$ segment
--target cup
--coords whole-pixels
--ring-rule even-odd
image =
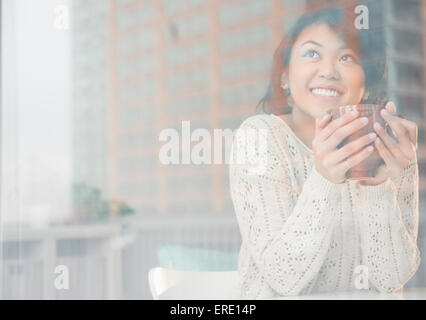
[[[346,106],[342,106],[337,109],[333,109],[329,111],[333,120],[345,114],[354,110],[359,111],[359,117],[367,117],[369,121],[365,126],[345,139],[339,144],[338,149],[349,143],[356,140],[361,137],[375,131],[373,126],[377,121],[396,142],[397,138],[390,127],[383,118],[379,112],[385,107],[375,104],[357,104],[359,105]],[[375,147],[372,153],[366,158],[363,161],[346,172],[346,178],[350,180],[368,180],[374,178],[380,165],[385,163]],[[396,112],[392,114],[394,115],[405,118],[402,114]],[[369,144],[374,146],[374,140]]]

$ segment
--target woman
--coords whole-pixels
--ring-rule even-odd
[[[253,299],[281,296],[367,289],[382,292],[394,292],[400,289],[416,271],[420,263],[420,255],[417,247],[418,205],[417,127],[415,123],[393,116],[395,104],[391,101],[386,104],[387,113],[382,116],[396,134],[398,143],[380,128],[375,126],[375,131],[341,148],[337,146],[349,135],[365,125],[365,120],[357,114],[348,114],[333,121],[327,113],[330,107],[369,103],[380,103],[384,101],[385,49],[374,31],[344,29],[344,12],[339,8],[330,8],[303,15],[277,49],[270,89],[262,102],[263,106],[281,114],[259,114],[246,119],[239,129],[232,148],[232,160],[230,170],[231,193],[242,237],[242,244],[238,263],[239,281],[234,298]],[[384,161],[375,179],[363,182],[345,179],[346,172],[371,154],[372,148],[376,148]],[[260,159],[267,159],[261,170],[253,171],[251,165]],[[241,135],[247,129],[264,134]]]

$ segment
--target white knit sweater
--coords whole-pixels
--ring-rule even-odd
[[[323,177],[315,170],[313,152],[294,133],[282,119],[274,115],[261,114],[250,117],[243,122],[234,139],[229,170],[231,194],[242,238],[238,266],[239,282],[230,298],[243,299],[256,299],[324,292],[348,291],[360,288],[354,284],[360,279],[356,267],[361,265],[362,275],[367,269],[369,291],[392,292],[401,288],[414,274],[420,263],[420,255],[417,245],[418,219],[418,168],[416,159],[398,176],[376,186],[364,186],[355,181],[347,181],[342,184],[334,184]],[[241,132],[251,131],[257,134],[246,134],[242,139]],[[252,164],[258,160],[266,166]],[[267,144],[262,144],[262,137],[266,137]]]

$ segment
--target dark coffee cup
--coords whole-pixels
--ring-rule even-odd
[[[367,117],[369,121],[365,126],[345,139],[339,144],[338,149],[349,143],[356,140],[361,137],[375,131],[373,126],[377,121],[396,142],[397,138],[381,115],[380,113],[384,106],[373,104],[357,104],[359,105],[346,106],[342,106],[337,109],[333,109],[329,111],[333,120],[345,114],[354,110],[359,111],[359,117]],[[368,180],[374,178],[380,165],[385,163],[375,147],[370,155],[360,163],[346,172],[346,178],[350,180]],[[399,113],[392,114],[401,117],[405,117]],[[374,146],[374,141],[370,143]]]

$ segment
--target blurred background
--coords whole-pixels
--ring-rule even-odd
[[[221,136],[223,156],[221,164],[164,164],[159,159],[160,150],[165,143],[158,138],[163,129],[172,128],[183,138],[183,121],[190,121],[190,130],[205,129],[213,136],[214,129],[237,129],[244,119],[258,112],[256,105],[266,91],[270,75],[273,53],[287,30],[303,12],[331,4],[355,5],[355,0],[326,1],[296,0],[1,0],[1,128],[0,299],[150,299],[147,271],[156,266],[198,271],[235,270],[241,240],[230,196],[226,158],[227,151],[226,138]],[[425,239],[424,196],[426,191],[424,111],[425,107],[426,43],[425,32],[426,0],[375,0],[362,3],[377,7],[382,13],[389,60],[388,95],[397,102],[397,108],[419,126],[420,206],[419,247],[425,257]],[[423,263],[406,287],[426,287],[426,269]],[[189,154],[183,146],[179,149],[181,160]],[[69,279],[69,285],[58,285],[58,279]],[[199,138],[192,141],[192,148]]]

